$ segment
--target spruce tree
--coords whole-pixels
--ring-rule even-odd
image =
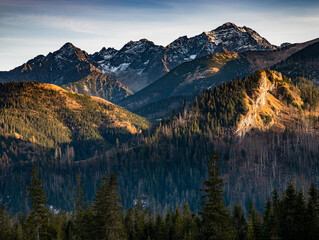
[[[93,232],[92,219],[91,208],[88,208],[88,204],[85,200],[85,198],[83,190],[83,185],[81,182],[81,177],[79,174],[77,177],[76,185],[74,189],[75,190],[74,199],[74,206],[75,204],[73,216],[74,220],[74,236],[76,239],[83,240],[87,239],[91,236],[94,231]]]
[[[255,240],[257,239],[255,235],[255,232],[252,218],[251,217],[248,221],[248,226],[246,239],[249,240]]]
[[[166,230],[165,226],[165,222],[164,222],[160,213],[158,213],[156,217],[154,229],[154,233],[153,238],[156,240],[166,240],[167,238]]]
[[[8,214],[4,205],[3,205],[1,209],[0,210],[0,240],[11,240],[15,239],[14,236],[14,232],[13,228],[11,224],[11,220],[9,215]]]
[[[138,199],[137,204],[135,210],[135,217],[136,225],[135,223],[136,235],[137,239],[142,239],[140,240],[146,239],[145,231],[145,221],[146,213],[143,208],[142,205],[141,201],[142,200]]]
[[[271,218],[272,228],[271,239],[276,240],[282,239],[281,238],[281,227],[280,225],[282,213],[281,210],[281,203],[277,189],[275,188],[273,192],[272,201],[272,209],[270,217]]]
[[[306,203],[303,192],[300,190],[297,194],[296,203],[295,214],[296,230],[296,234],[294,237],[294,239],[305,239],[305,235],[307,235],[308,234],[306,230],[307,230],[307,210]]]
[[[319,194],[318,190],[315,185],[312,181],[308,194],[309,196],[307,206],[307,230],[309,239],[313,240],[318,239],[319,239]]]
[[[172,239],[176,240],[183,239],[184,234],[183,233],[183,226],[182,217],[179,211],[178,210],[177,208],[174,215],[174,232],[172,238]]]
[[[196,220],[195,220],[197,216],[196,217],[194,213],[192,216],[192,213],[188,203],[186,203],[183,208],[183,219],[182,217],[183,223],[183,227],[184,239],[195,239],[195,236],[197,236],[198,228]]]
[[[239,204],[235,204],[232,216],[232,226],[234,227],[235,233],[235,240],[244,240],[246,236],[247,232],[247,224],[244,213],[242,208]]]
[[[261,232],[262,227],[261,226],[261,222],[259,214],[256,210],[252,201],[250,201],[249,206],[249,216],[248,220],[250,224],[251,222],[253,226],[254,235],[256,239],[261,239]]]
[[[217,165],[217,160],[218,158],[215,150],[212,154],[212,160],[209,164],[209,177],[204,183],[204,187],[205,188],[201,189],[202,193],[202,210],[201,214],[202,220],[202,228],[200,233],[201,239],[210,240],[217,240],[232,239],[233,235],[233,230],[231,226],[231,217],[229,212],[223,202],[224,191],[223,190],[224,185],[223,180],[220,176],[219,169]]]
[[[31,180],[27,188],[28,193],[27,198],[31,200],[31,204],[32,210],[27,217],[26,225],[27,225],[26,229],[27,233],[27,239],[37,240],[44,239],[48,239],[48,229],[49,211],[45,203],[47,202],[47,198],[43,189],[41,180],[38,177],[38,172],[36,167],[34,164],[31,174]]]
[[[98,188],[94,201],[93,210],[96,224],[95,225],[96,235],[95,233],[97,239],[108,240],[118,240],[125,239],[125,234],[122,215],[121,212],[123,208],[121,204],[121,200],[120,196],[118,192],[118,185],[116,181],[115,174],[112,172],[108,180],[107,176],[103,176],[100,186]]]
[[[266,240],[270,240],[271,238],[270,239],[272,228],[273,228],[271,218],[272,211],[272,207],[270,199],[268,197],[265,208],[263,215],[262,232],[262,239]]]
[[[283,195],[282,204],[281,220],[280,223],[282,231],[282,237],[289,240],[296,239],[298,226],[296,225],[297,223],[296,215],[297,199],[297,193],[295,188],[293,184],[290,182],[286,190]]]

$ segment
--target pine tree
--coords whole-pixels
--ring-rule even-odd
[[[0,240],[11,240],[15,239],[14,237],[14,233],[13,228],[11,224],[11,220],[9,215],[8,214],[4,205],[3,205],[1,209],[0,210]]]
[[[312,240],[319,239],[319,194],[318,190],[315,185],[312,181],[309,191],[309,197],[307,205],[307,226],[308,238]]]
[[[87,239],[91,234],[93,232],[89,230],[92,229],[91,217],[90,216],[89,210],[87,208],[87,203],[85,200],[85,198],[83,190],[83,185],[81,182],[81,177],[82,176],[78,175],[76,185],[74,189],[75,190],[74,199],[74,205],[75,205],[73,217],[74,217],[74,234],[76,239],[83,240]]]
[[[282,212],[281,211],[281,202],[278,193],[277,189],[275,188],[274,192],[273,190],[272,203],[272,209],[270,217],[271,219],[272,228],[271,239],[276,240],[282,239],[281,238],[281,227],[280,225]]]
[[[283,195],[282,204],[281,222],[280,223],[282,231],[282,237],[285,239],[296,239],[298,226],[297,225],[296,213],[297,201],[297,193],[295,188],[293,184],[290,182],[286,190]]]
[[[249,240],[255,240],[257,239],[255,235],[255,232],[252,218],[250,218],[248,222],[248,227],[246,239]]]
[[[204,182],[204,189],[201,189],[202,193],[202,210],[201,214],[202,220],[201,239],[210,240],[216,239],[220,240],[227,239],[231,239],[233,236],[233,230],[231,227],[231,219],[230,214],[223,202],[223,197],[224,193],[223,189],[224,185],[223,180],[220,176],[219,171],[217,164],[217,160],[218,158],[215,150],[212,154],[212,161],[209,165],[209,179]]]
[[[48,235],[48,229],[49,211],[45,204],[47,202],[47,198],[43,189],[41,180],[38,177],[38,172],[35,164],[31,173],[31,179],[30,183],[27,188],[28,193],[27,198],[31,200],[32,204],[32,210],[28,216],[26,222],[27,238],[34,240],[47,239]]]
[[[167,238],[165,224],[160,213],[158,213],[155,221],[154,232],[154,236],[153,236],[155,240],[166,240]]]
[[[182,219],[183,223],[183,227],[184,239],[195,239],[195,237],[197,234],[198,227],[197,226],[195,219],[195,214],[193,217],[189,206],[188,203],[186,203],[183,208],[183,217]]]
[[[272,207],[270,199],[268,197],[265,208],[263,215],[262,231],[262,235],[263,235],[262,239],[266,240],[270,240],[271,238],[270,239],[272,228],[273,228],[271,218],[272,211]]]
[[[172,239],[174,226],[173,225],[173,218],[171,213],[169,209],[168,211],[165,218],[165,235],[166,235],[165,239],[170,239],[170,240]]]
[[[174,215],[174,232],[172,238],[172,239],[177,240],[182,239],[184,235],[183,232],[183,226],[182,217],[179,211],[178,210],[177,208]]]
[[[248,221],[252,223],[253,227],[254,235],[256,239],[261,239],[261,231],[262,227],[261,226],[261,222],[260,217],[254,206],[253,202],[251,201],[250,200],[249,207],[249,212],[248,210],[249,216]]]
[[[116,182],[115,174],[112,172],[109,179],[105,176],[102,177],[101,183],[97,190],[96,196],[95,196],[93,208],[96,225],[95,223],[96,233],[96,239],[111,240],[118,240],[125,239],[125,233],[123,223],[122,215],[121,213],[122,209],[121,200],[120,196],[118,192],[118,186]]]
[[[296,239],[302,239],[304,238],[306,234],[307,225],[307,213],[306,202],[302,191],[301,190],[297,193],[296,204],[295,213],[296,231],[296,235],[293,237]]]
[[[247,224],[244,213],[242,208],[239,204],[235,204],[232,217],[232,226],[234,227],[235,231],[235,239],[238,240],[244,240],[246,236],[247,232]]]
[[[137,239],[142,239],[140,240],[146,239],[145,231],[145,219],[146,213],[143,208],[142,205],[141,201],[142,200],[138,199],[135,211],[136,227],[136,233]]]

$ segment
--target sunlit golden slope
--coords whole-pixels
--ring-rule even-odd
[[[303,127],[308,126],[305,121],[309,117],[318,115],[318,111],[303,110],[304,103],[300,95],[300,89],[292,84],[290,80],[283,77],[281,73],[274,71],[262,71],[260,74],[259,83],[257,88],[253,90],[253,95],[249,96],[245,92],[245,103],[248,110],[246,114],[242,118],[238,124],[235,132],[239,136],[243,136],[252,129],[258,129],[264,131],[270,129],[278,131],[282,131],[303,125]]]
[[[147,120],[105,100],[95,97],[91,97],[79,94],[72,93],[52,84],[41,84],[33,82],[21,82],[15,83],[0,84],[0,137],[18,139],[26,143],[32,143],[47,148],[54,148],[62,144],[67,144],[74,145],[86,142],[92,143],[103,146],[107,148],[115,144],[116,140],[126,139],[136,134],[140,133],[142,129],[148,128],[149,124]]]

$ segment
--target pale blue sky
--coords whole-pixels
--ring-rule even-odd
[[[240,26],[247,26],[252,28],[272,43],[278,45],[284,42],[302,42],[319,37],[319,1],[307,0],[302,1],[294,0],[265,0],[261,1],[253,0],[232,1],[212,0],[119,0],[115,1],[107,0],[101,1],[95,0],[91,1],[77,0],[0,0],[0,71],[9,70],[40,54],[47,55],[50,51],[54,51],[61,47],[65,42],[71,42],[78,47],[90,53],[98,51],[103,47],[114,47],[118,49],[131,40],[138,40],[142,38],[146,38],[156,43],[164,46],[180,36],[186,35],[190,37],[213,29],[226,22],[232,22]]]

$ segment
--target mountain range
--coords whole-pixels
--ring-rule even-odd
[[[247,76],[259,69],[280,69],[284,70],[283,67],[286,62],[292,62],[286,68],[284,72],[293,77],[304,76],[305,69],[301,72],[301,67],[297,65],[295,59],[300,59],[299,62],[308,68],[312,67],[313,71],[307,71],[314,81],[319,78],[318,72],[319,66],[316,58],[312,58],[319,55],[319,51],[317,47],[319,43],[319,38],[305,43],[295,44],[291,44],[287,46],[278,48],[276,50],[262,51],[250,51],[238,53],[215,53],[181,64],[153,83],[134,94],[120,101],[119,104],[128,109],[144,116],[151,118],[160,118],[170,113],[174,108],[181,107],[183,103],[183,99],[192,99],[207,88],[212,88],[226,81],[230,81],[234,78]],[[302,60],[298,56],[305,56]],[[313,64],[306,64],[309,60]],[[311,51],[312,55],[306,53]],[[159,113],[154,115],[157,111]]]
[[[305,76],[311,79],[316,83],[318,76],[317,39],[303,43],[291,44],[284,44],[279,47],[271,44],[252,29],[245,27],[239,27],[232,23],[226,23],[211,31],[200,34],[190,38],[184,36],[177,39],[165,47],[157,45],[145,39],[138,41],[130,41],[119,50],[112,48],[105,48],[91,55],[69,43],[67,43],[58,50],[45,56],[40,55],[19,67],[7,72],[0,72],[0,81],[4,82],[13,81],[37,81],[41,83],[52,83],[72,92],[100,97],[151,119],[160,118],[167,115],[174,109],[179,109],[185,101],[190,103],[194,97],[207,88],[215,86],[224,81],[229,81],[233,78],[247,76],[257,70],[270,68],[281,71],[286,75],[292,77]],[[300,63],[295,64],[298,58]]]
[[[308,186],[313,179],[318,183],[319,102],[318,73],[319,39],[301,43],[274,46],[251,29],[227,23],[215,29],[190,38],[182,36],[165,47],[156,45],[148,40],[132,41],[119,50],[107,48],[91,55],[69,43],[47,56],[41,55],[8,72],[0,72],[0,115],[0,204],[6,204],[10,210],[25,209],[24,190],[29,179],[28,174],[32,164],[37,164],[51,205],[59,209],[72,209],[73,186],[79,173],[82,177],[88,201],[95,195],[97,183],[103,174],[115,171],[119,181],[124,207],[131,207],[138,197],[155,213],[178,207],[188,202],[193,209],[199,206],[200,194],[198,190],[207,175],[207,160],[213,149],[217,151],[222,175],[225,180],[225,201],[232,205],[237,201],[246,206],[252,196],[256,201],[256,206],[262,209],[266,199],[275,188],[283,190],[294,176],[299,184]]]
[[[115,82],[116,88],[126,92],[124,96],[132,94],[128,89],[135,92],[145,87],[167,73],[173,68],[184,62],[192,60],[211,53],[232,52],[241,52],[249,50],[264,50],[277,49],[252,29],[245,27],[238,27],[232,23],[227,23],[213,30],[190,38],[184,36],[177,39],[165,47],[157,45],[150,41],[143,39],[136,41],[131,41],[126,44],[119,50],[112,48],[104,49],[91,55],[69,43],[67,43],[58,50],[45,56],[40,55],[22,65],[8,72],[0,72],[0,81],[4,82],[11,81],[37,81],[41,83],[51,83],[60,86],[64,84],[72,84],[91,74],[92,72],[112,76]],[[91,88],[87,84],[85,88]],[[109,84],[105,81],[103,85]],[[95,92],[95,88],[90,91]],[[105,93],[105,89],[100,91]],[[119,83],[120,81],[124,86]]]
[[[98,68],[106,74],[114,74],[121,82],[127,86],[134,92],[140,90],[164,75],[172,69],[182,63],[213,53],[234,52],[238,52],[276,49],[277,47],[271,44],[257,33],[253,30],[247,27],[239,27],[229,22],[211,31],[202,33],[193,37],[189,38],[185,36],[180,37],[165,47],[157,45],[150,41],[143,39],[136,41],[131,41],[118,51],[112,48],[104,49],[99,52],[92,55],[92,58],[99,64]]]

